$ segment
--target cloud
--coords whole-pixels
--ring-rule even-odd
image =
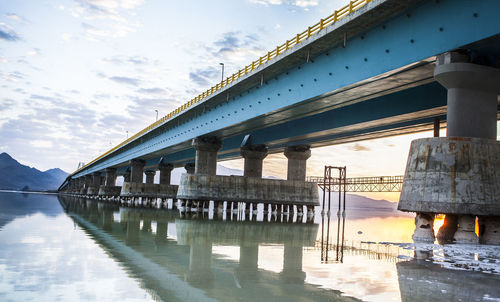
[[[249,56],[253,57],[260,56],[264,49],[259,43],[259,39],[258,35],[254,34],[248,34],[244,35],[242,32],[237,31],[233,32],[228,32],[224,33],[220,39],[214,42],[212,46],[205,47],[213,56],[220,57],[229,58],[233,61],[248,60]]]
[[[21,40],[21,37],[10,27],[6,24],[4,23],[0,23],[0,40],[11,42],[13,42]]]
[[[320,1],[316,0],[295,0],[294,3],[295,6],[298,6],[304,8],[316,6],[320,3],[317,3]]]
[[[19,22],[24,21],[26,20],[22,17],[14,13],[6,13],[5,16],[10,19],[13,20],[17,21]]]
[[[83,22],[82,25],[85,35],[89,41],[96,41],[100,38],[117,38],[126,36],[129,33],[136,30],[127,25],[119,23],[113,24],[106,26],[98,27],[85,22]]]
[[[316,6],[319,4],[319,0],[249,0],[249,2],[262,5],[264,6],[275,5],[284,5],[295,6],[300,7],[306,9],[310,7]]]
[[[1,100],[0,101],[0,111],[3,111],[12,108],[15,104],[16,103],[15,100],[9,98],[5,98]]]
[[[358,143],[356,143],[352,146],[349,146],[348,149],[354,151],[370,151],[372,150],[368,147],[362,145]]]
[[[32,56],[39,55],[41,52],[39,48],[35,48],[31,49],[30,51],[28,51],[27,55],[30,56]]]
[[[54,104],[57,100],[57,99],[53,97],[45,96],[34,94],[33,94],[29,97],[32,99],[47,101],[54,102]]]
[[[121,76],[111,76],[113,77],[109,77],[108,79],[120,84],[132,85],[133,86],[138,86],[140,82],[140,80],[136,78],[133,78]]]
[[[155,60],[155,61],[143,56],[112,56],[114,57],[109,57],[101,59],[105,62],[110,63],[117,65],[124,65],[128,64],[133,65],[148,65],[153,64],[157,65],[159,62]]]
[[[156,115],[155,110],[159,110],[159,117],[167,114],[171,110],[161,109],[164,108],[174,108],[179,105],[178,101],[172,98],[164,98],[150,97],[146,98],[136,97],[130,97],[132,104],[129,105],[126,110],[135,122],[143,122],[145,123],[141,129],[155,121],[155,117]]]
[[[63,33],[61,36],[61,39],[64,41],[70,41],[72,39],[72,35],[67,33]]]
[[[85,20],[82,24],[85,35],[89,41],[94,41],[106,38],[116,38],[123,37],[134,31],[138,24],[134,24],[130,19],[130,13],[127,14],[126,12],[137,7],[143,3],[143,0],[75,0],[76,4],[70,11],[73,17]]]
[[[207,86],[214,83],[213,82],[217,79],[221,72],[221,71],[213,67],[208,67],[204,69],[196,69],[196,70],[189,73],[189,76],[190,80],[200,86]]]
[[[152,87],[154,88],[141,88],[137,90],[137,92],[147,94],[165,94],[167,91],[165,89],[157,87]]]
[[[18,71],[14,71],[7,74],[0,72],[0,77],[4,79],[9,82],[17,82],[25,79],[26,75],[25,74]]]

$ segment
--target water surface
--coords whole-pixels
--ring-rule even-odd
[[[266,217],[261,213],[253,221],[241,213],[224,217],[209,215],[180,215],[178,211],[122,207],[94,200],[37,194],[0,193],[0,301],[208,301],[427,301],[433,299],[449,301],[500,301],[499,247],[420,245],[412,245],[413,218],[389,211],[385,214],[370,215],[370,211],[348,209],[344,227],[344,243],[342,247],[341,229],[337,247],[337,215],[322,216],[318,213],[312,221],[302,217]]]

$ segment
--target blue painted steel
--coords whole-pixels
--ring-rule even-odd
[[[232,98],[216,108],[182,124],[173,126],[168,124],[139,140],[122,148],[121,152],[110,155],[87,169],[75,175],[77,177],[115,165],[183,143],[197,137],[260,117],[320,96],[335,90],[430,57],[486,38],[500,33],[500,19],[498,15],[500,8],[500,1],[496,0],[434,0],[425,2],[349,40],[346,48],[336,47],[314,58],[314,63],[304,63],[291,69],[275,78],[266,80],[266,84],[260,87],[255,87],[246,92]],[[291,120],[294,116],[284,116],[283,121]],[[269,130],[260,130],[259,136]],[[316,130],[308,126],[309,131]],[[193,153],[187,150],[185,155]]]

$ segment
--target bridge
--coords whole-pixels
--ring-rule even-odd
[[[310,148],[409,133],[432,129],[435,118],[439,118],[447,129],[447,137],[419,140],[412,144],[399,206],[400,210],[417,212],[416,240],[431,240],[435,234],[427,227],[436,213],[449,214],[452,238],[460,242],[477,242],[478,238],[470,228],[472,220],[479,216],[485,228],[484,242],[499,243],[497,218],[500,214],[499,192],[500,150],[496,137],[496,124],[499,116],[500,72],[498,68],[500,49],[500,2],[493,0],[356,0],[283,43],[248,65],[71,174],[61,186],[59,191],[90,196],[119,196],[137,203],[149,198],[180,199],[179,208],[207,209],[210,201],[218,211],[229,210],[232,202],[247,202],[254,211],[258,202],[274,207],[284,204],[311,214],[319,203],[315,184],[305,181],[306,162],[310,155]],[[262,179],[262,162],[267,154],[283,152],[288,159],[287,180]],[[235,159],[241,156],[245,159],[244,177],[217,176],[215,170],[217,160]],[[170,173],[173,167],[186,167],[179,187],[170,184]],[[121,187],[116,186],[116,175],[123,175],[126,183]],[[154,174],[160,170],[160,184],[154,184]]]

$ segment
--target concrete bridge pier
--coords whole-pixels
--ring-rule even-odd
[[[314,183],[305,182],[305,160],[303,155],[292,157],[302,164],[303,170],[301,180],[296,176],[291,180],[263,179],[259,177],[233,176],[227,176],[215,175],[217,153],[221,145],[219,140],[213,138],[209,140],[193,140],[193,145],[196,149],[196,167],[194,175],[183,174],[177,197],[183,199],[194,201],[200,201],[215,200],[213,202],[226,201],[226,210],[228,214],[231,209],[236,212],[240,203],[250,204],[263,202],[273,205],[274,211],[281,209],[281,205],[310,205],[312,215],[314,206],[319,205],[317,188]],[[255,158],[253,167],[249,162],[247,172],[261,175],[260,160]],[[299,148],[295,148],[296,153],[304,153]],[[306,153],[310,153],[307,145]],[[292,171],[296,167],[292,165]],[[263,154],[259,156],[263,158]]]
[[[100,186],[98,195],[100,196],[98,197],[108,200],[113,200],[118,197],[119,197],[121,189],[121,187],[116,185],[117,172],[116,168],[107,168],[106,167],[105,172],[104,184]]]
[[[499,237],[492,235],[500,232],[499,224],[500,216],[500,200],[497,195],[500,190],[500,143],[496,139],[497,110],[500,91],[500,69],[473,63],[466,54],[458,52],[449,52],[438,56],[434,73],[435,79],[448,90],[447,103],[447,137],[419,139],[412,142],[398,209],[417,213],[414,240],[433,241],[433,233],[428,230],[429,221],[424,220],[436,214],[456,215],[450,217],[446,224],[446,228],[439,232],[439,237],[451,238],[451,233],[456,229],[453,236],[454,241],[458,243],[478,243],[479,239],[475,233],[476,216],[484,216],[491,217],[482,222],[482,236],[487,236],[488,240],[480,240],[485,242],[500,244]]]
[[[131,172],[129,167],[125,172],[123,176],[124,178],[124,182],[130,182],[131,176]]]
[[[140,197],[133,193],[137,191],[139,186],[143,184],[143,175],[144,171],[145,161],[140,159],[133,159],[129,161],[130,167],[130,182],[124,182],[121,191],[120,196],[125,200],[126,204],[135,206],[139,205]]]
[[[160,162],[158,166],[159,172],[160,170],[159,184],[162,185],[170,185],[171,181],[171,173],[174,168],[173,164],[168,163],[164,163]],[[168,199],[166,198],[161,198],[161,202],[160,207],[167,208],[168,208]],[[177,206],[176,205],[177,201],[175,197],[176,196],[172,196],[172,209],[176,210]]]
[[[216,175],[217,163],[217,154],[222,146],[222,142],[216,137],[199,137],[192,140],[192,146],[196,149],[195,166],[195,170],[193,174]],[[201,211],[208,212],[209,208],[209,200],[201,200],[196,202],[195,211]]]
[[[244,177],[249,177],[262,178],[262,174],[263,162],[264,158],[268,155],[268,150],[267,146],[262,144],[263,145],[258,145],[244,146],[240,148],[240,153],[244,160]],[[247,203],[246,212],[252,215],[257,215],[257,202],[253,202],[251,203]]]
[[[75,191],[76,187],[76,183],[75,179],[69,179],[68,182],[68,188],[67,186],[66,192],[70,194],[74,191]]]
[[[183,199],[179,199],[179,210],[182,212],[186,211],[190,211],[191,207],[191,201],[189,200]],[[194,174],[195,170],[195,163],[186,163],[184,167],[184,170],[185,168],[187,174]]]
[[[90,174],[86,174],[88,175],[83,176],[84,180],[84,186],[82,186],[80,193],[80,195],[84,196],[88,195],[87,194],[88,189],[92,183],[92,175]]]
[[[445,216],[443,225],[440,227],[436,236],[439,243],[444,243],[451,242],[456,231],[458,226],[458,219],[457,215],[451,214],[446,214]]]
[[[99,188],[101,184],[101,172],[95,172],[93,173],[92,174],[92,181],[90,186],[88,187],[87,194],[90,198],[93,198],[97,196],[99,191]]]
[[[151,195],[147,196],[141,196],[141,201],[143,206],[152,206],[156,204],[155,200],[157,199],[152,196],[153,195],[155,194],[152,192],[144,192],[147,193],[151,193]],[[145,184],[149,184],[153,185],[154,183],[154,178],[156,174],[156,171],[151,169],[149,169],[144,172],[145,176],[146,174],[146,179]]]
[[[75,181],[76,182],[75,187],[72,193],[74,195],[79,195],[81,190],[84,185],[84,178],[82,177],[78,177],[80,178],[76,178]]]
[[[299,145],[297,146],[290,146],[285,148],[284,154],[287,158],[287,180],[306,181],[306,175],[307,159],[309,159],[311,155],[310,145]],[[308,205],[306,207],[308,216],[314,216],[314,206]],[[304,205],[297,205],[297,213],[302,215]]]

